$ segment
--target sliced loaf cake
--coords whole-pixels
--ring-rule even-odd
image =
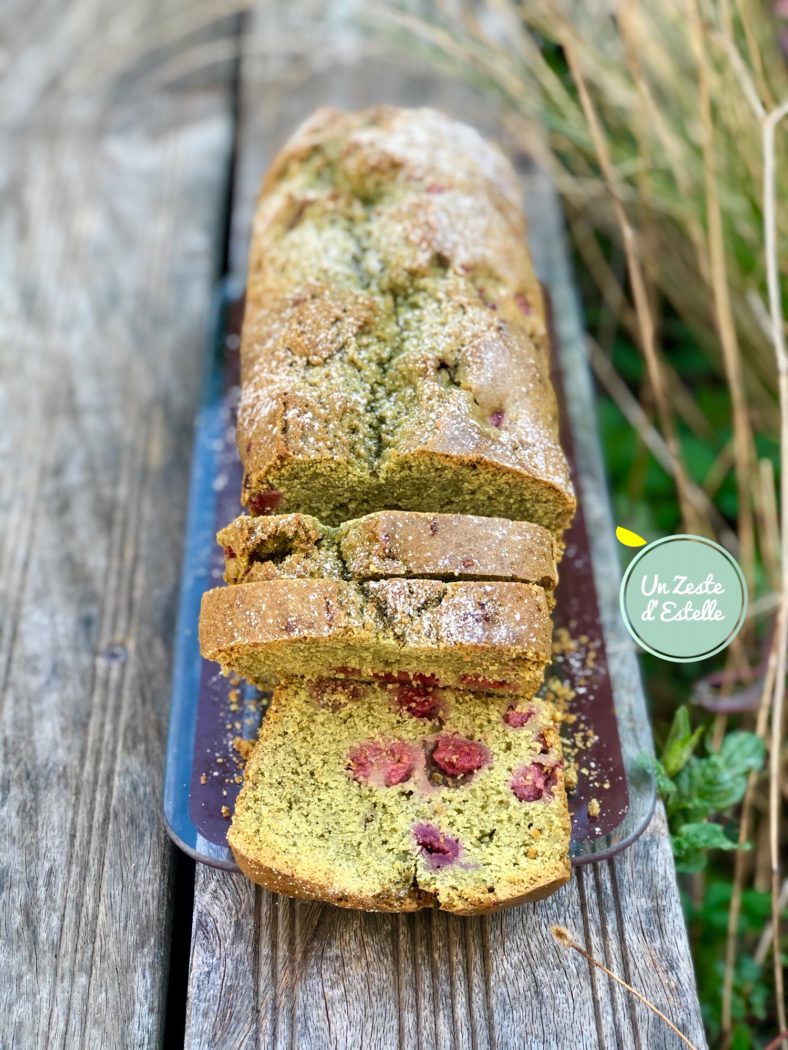
[[[433,684],[532,695],[538,687],[551,654],[551,619],[544,589],[534,584],[502,582],[446,582],[423,579],[393,579],[365,582],[304,578],[273,580],[212,589],[203,596],[199,628],[201,652],[206,658],[219,662],[224,672],[237,672],[265,689],[287,678],[347,677],[365,680],[428,681]]]
[[[422,577],[451,580],[474,579],[537,583],[551,595],[556,583],[555,544],[551,532],[531,523],[479,516],[395,511],[381,511],[333,528],[308,515],[240,516],[219,532],[217,539],[225,554],[225,581],[233,584],[294,577],[370,580],[397,577]]]
[[[413,910],[434,905],[457,914],[476,914],[548,895],[569,879],[569,822],[559,739],[551,706],[543,700],[495,699],[449,690],[324,681],[289,683],[277,689],[247,767],[228,838],[238,864],[252,880],[272,890],[298,897],[320,899],[347,907],[386,911]]]

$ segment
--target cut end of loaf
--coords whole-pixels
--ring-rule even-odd
[[[563,782],[563,765],[550,704],[529,700],[530,722],[515,729],[503,718],[513,703],[447,690],[424,690],[424,696],[439,697],[439,717],[423,720],[400,702],[400,687],[356,684],[351,691],[336,682],[289,684],[277,690],[246,771],[228,839],[241,868],[258,883],[278,892],[372,910],[412,910],[433,905],[460,914],[476,914],[547,895],[569,878],[569,820]],[[522,800],[512,788],[518,771],[536,761],[551,769],[551,791],[534,800]],[[544,750],[545,735],[551,736],[551,748]]]

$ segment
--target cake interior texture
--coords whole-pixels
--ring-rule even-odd
[[[239,865],[253,880],[276,891],[371,910],[411,910],[434,905],[461,914],[479,913],[548,894],[569,878],[569,825],[559,737],[552,707],[540,699],[495,698],[448,690],[321,680],[307,683],[288,683],[276,691],[246,769],[228,838]]]
[[[551,654],[551,621],[544,589],[534,584],[499,582],[489,583],[399,579],[362,582],[325,579],[278,579],[213,589],[203,596],[200,620],[200,645],[203,656],[220,663],[224,672],[237,672],[265,689],[289,678],[348,677],[362,679],[428,680],[436,684],[531,695],[538,688]]]

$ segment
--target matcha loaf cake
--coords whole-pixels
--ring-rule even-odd
[[[220,663],[223,671],[239,673],[264,689],[291,678],[345,677],[363,680],[418,681],[482,691],[534,694],[551,657],[551,619],[545,591],[537,584],[471,581],[450,582],[428,579],[388,579],[363,582],[333,579],[281,578],[212,589],[203,595],[199,628],[202,655]]]
[[[554,540],[550,532],[532,523],[466,515],[426,514],[410,511],[381,511],[333,528],[308,515],[241,516],[219,532],[217,539],[224,552],[226,582],[234,584],[293,577],[370,580],[396,577],[493,580],[536,583],[545,589],[550,600],[557,581]]]
[[[543,299],[528,251],[519,180],[503,155],[471,129],[433,111],[382,107],[348,115],[322,108],[286,143],[263,184],[254,222],[242,339],[238,446],[244,469],[243,502],[252,514],[304,512],[331,526],[383,509],[487,515],[532,521],[560,536],[572,518],[575,502],[567,464],[558,440],[556,400],[551,386]]]
[[[569,879],[569,821],[559,738],[551,706],[543,700],[492,699],[449,690],[317,681],[283,686],[276,691],[247,766],[227,839],[240,867],[252,880],[271,890],[297,897],[325,900],[341,906],[382,911],[408,911],[434,906],[460,914],[476,914],[547,895]]]

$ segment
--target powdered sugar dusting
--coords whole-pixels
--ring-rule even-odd
[[[242,351],[244,383],[239,422],[239,446],[247,473],[247,486],[269,485],[283,457],[304,470],[303,489],[318,503],[331,497],[309,485],[310,463],[333,461],[341,477],[350,472],[361,505],[405,505],[415,485],[405,472],[428,455],[431,472],[449,472],[459,511],[473,509],[476,463],[505,468],[497,482],[537,481],[545,487],[533,510],[551,528],[564,526],[574,500],[567,465],[557,439],[555,400],[549,382],[543,304],[525,241],[517,179],[505,158],[472,130],[433,112],[384,109],[348,116],[327,116],[306,131],[308,150],[296,135],[275,165],[279,177],[268,184],[256,221]],[[534,304],[526,315],[517,303]]]

